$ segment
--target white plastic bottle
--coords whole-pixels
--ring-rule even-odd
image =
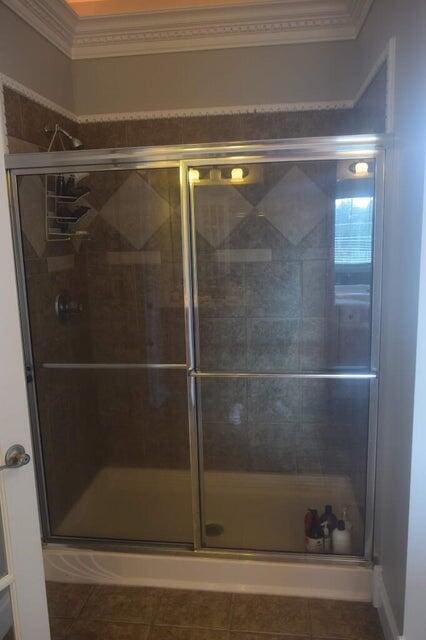
[[[331,539],[329,527],[327,521],[324,521],[321,525],[321,526],[323,530],[323,552],[327,554],[331,553]]]
[[[345,506],[343,509],[342,518],[345,524],[345,529],[351,532],[353,526],[348,514],[349,509]]]
[[[351,553],[351,535],[350,531],[345,528],[345,523],[343,520],[339,520],[336,528],[333,530],[332,537],[333,550],[335,554],[350,555]]]

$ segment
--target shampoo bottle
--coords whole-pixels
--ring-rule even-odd
[[[346,531],[347,529],[350,533],[351,531],[353,526],[348,514],[348,507],[345,506],[343,509],[342,518],[343,522],[344,520]]]
[[[317,515],[317,510],[310,508],[307,512],[304,519],[304,525],[305,533],[306,535],[309,531],[312,525],[314,519]]]
[[[333,550],[335,554],[351,555],[351,535],[350,531],[345,528],[345,524],[343,520],[339,520],[337,524],[337,528],[333,531],[332,536],[332,540]]]
[[[321,525],[326,521],[327,521],[330,534],[331,535],[333,530],[337,527],[337,518],[335,514],[333,512],[332,506],[330,505],[325,505],[324,513],[322,515],[320,519],[320,523]]]
[[[305,544],[307,552],[314,553],[323,553],[324,543],[323,541],[324,537],[324,533],[322,528],[319,522],[318,512],[314,509],[312,515],[312,520],[311,525],[305,536]]]
[[[326,520],[320,524],[323,530],[323,552],[327,554],[331,553],[331,536],[328,522]]]

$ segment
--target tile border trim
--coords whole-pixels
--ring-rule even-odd
[[[109,113],[85,115],[78,116],[78,122],[83,123],[106,122],[153,119],[182,118],[198,116],[210,116],[267,113],[307,111],[349,109],[353,107],[353,100],[346,100],[344,101],[304,102],[265,104],[213,107],[186,108],[166,110],[148,110],[131,112]]]
[[[79,118],[71,111],[23,84],[7,75],[0,72],[0,85],[2,95],[3,93],[3,87],[5,86],[28,98],[44,107],[53,111],[75,122],[79,122]]]

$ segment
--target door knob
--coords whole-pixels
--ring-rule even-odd
[[[6,469],[18,468],[23,466],[29,463],[30,459],[30,455],[25,452],[25,448],[21,445],[17,444],[10,447],[7,451],[5,455],[5,464],[0,467],[0,471]]]

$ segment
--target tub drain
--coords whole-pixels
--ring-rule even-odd
[[[217,537],[223,534],[224,530],[223,526],[221,524],[215,523],[207,523],[205,527],[205,530],[206,536],[211,537]]]

